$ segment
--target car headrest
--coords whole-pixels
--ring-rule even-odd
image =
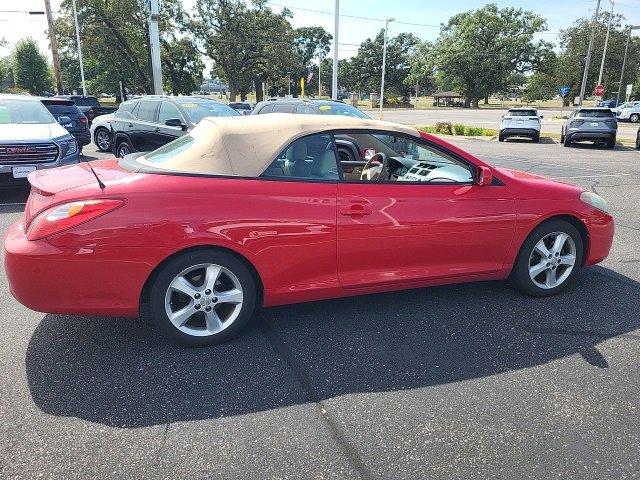
[[[318,158],[314,162],[311,171],[312,176],[316,177],[325,178],[338,178],[336,166],[336,158],[333,149],[326,151]]]
[[[308,151],[307,146],[305,141],[300,139],[300,140],[295,141],[293,145],[286,150],[286,156],[287,160],[294,162],[298,160],[305,160],[307,156]]]

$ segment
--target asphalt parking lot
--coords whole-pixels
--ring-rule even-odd
[[[3,325],[0,343],[0,478],[145,478],[214,479],[310,478],[314,479],[523,478],[619,479],[640,477],[640,355],[640,153],[618,145],[614,151],[588,147],[564,148],[550,141],[539,144],[456,139],[455,143],[493,164],[517,168],[581,185],[607,198],[618,225],[611,256],[601,265],[584,271],[576,285],[558,297],[543,300],[524,297],[502,282],[476,283],[264,309],[244,337],[214,348],[189,350],[165,344],[146,319],[125,320],[47,315],[27,310],[10,297],[3,268],[0,272],[0,309]],[[21,214],[26,191],[0,192],[0,232]],[[85,152],[93,159],[95,147],[89,146]]]

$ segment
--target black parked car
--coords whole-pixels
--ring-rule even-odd
[[[90,134],[88,126],[88,119],[80,110],[73,100],[66,100],[58,98],[43,98],[41,102],[61,125],[74,137],[78,145],[78,148],[81,153],[83,147],[91,142]],[[67,120],[63,117],[67,117],[69,121],[65,123],[61,122],[61,117],[65,120]]]
[[[96,96],[71,95],[61,95],[50,98],[55,99],[64,99],[73,101],[87,118],[90,126],[95,117],[106,114],[112,113],[116,111],[118,107],[112,106],[105,106],[101,105]]]
[[[199,97],[145,96],[134,100],[127,102],[116,111],[111,122],[113,152],[119,157],[123,157],[129,153],[155,150],[190,131],[199,121],[206,117],[233,116],[241,115],[226,105],[213,100]]]

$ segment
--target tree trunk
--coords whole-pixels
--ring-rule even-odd
[[[466,97],[464,103],[464,108],[471,108],[471,105],[472,99],[468,97]]]
[[[478,107],[479,109],[479,100],[477,98],[473,98],[471,101],[471,108],[477,109]]]
[[[258,102],[263,101],[264,97],[264,93],[262,89],[263,84],[260,78],[256,79],[255,79],[254,83],[256,94],[256,102]]]
[[[244,92],[243,92],[240,94],[240,98],[242,102],[246,101],[247,94]]]
[[[487,105],[489,104],[489,97],[487,94],[484,99],[484,104]]]
[[[236,99],[236,88],[231,81],[230,83],[229,81],[229,100],[230,102],[234,102]]]

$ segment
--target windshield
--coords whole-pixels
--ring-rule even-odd
[[[74,102],[63,102],[41,101],[51,113],[55,115],[69,115],[71,114],[76,115],[80,113],[77,107]]]
[[[610,118],[614,117],[613,111],[606,109],[608,110],[581,110],[576,113],[576,117],[581,118]]]
[[[240,114],[228,106],[214,101],[202,100],[190,100],[183,102],[178,102],[181,107],[186,113],[192,123],[197,124],[204,118],[209,116],[214,117],[221,117],[238,116]]]
[[[337,103],[329,102],[314,102],[321,114],[330,115],[339,115],[362,118],[371,118],[364,113],[356,108],[346,104]]]
[[[507,115],[510,116],[537,116],[537,114],[535,110],[510,110]]]
[[[237,109],[244,110],[251,110],[251,105],[244,103],[230,103],[229,106],[234,109],[239,110]]]
[[[40,101],[36,100],[8,99],[0,99],[0,124],[47,124],[56,123],[53,117]]]

